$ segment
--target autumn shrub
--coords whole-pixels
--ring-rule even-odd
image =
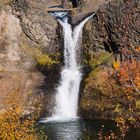
[[[136,106],[136,104],[139,100],[138,96],[140,95],[140,58],[139,60],[140,52],[140,47],[135,48],[137,49],[132,49],[130,50],[126,49],[126,48],[122,50],[122,55],[123,53],[124,60],[119,63],[118,64],[117,68],[115,68],[114,72],[112,74],[113,78],[115,79],[117,84],[121,87],[121,93],[125,96],[128,101],[132,101],[134,103],[132,108],[132,105],[129,105],[129,110],[131,110],[132,111],[137,109]]]
[[[5,98],[4,110],[0,113],[0,139],[5,140],[36,140],[38,139],[38,135],[34,126],[35,123],[39,115],[41,108],[39,101],[32,104],[32,108],[35,108],[29,114],[25,113],[27,112],[26,107],[27,109],[27,99],[21,94],[19,90],[15,90],[17,91],[13,91],[10,93]]]
[[[129,129],[130,126],[137,127],[139,127],[139,118],[136,114],[136,112],[139,114],[138,112],[140,112],[140,108],[137,105],[138,102],[140,102],[139,98],[140,94],[140,58],[139,60],[140,52],[140,47],[135,47],[137,48],[133,48],[130,50],[126,49],[126,48],[122,50],[122,52],[124,56],[125,60],[121,62],[120,67],[116,70],[117,72],[117,79],[123,90],[123,93],[126,97],[128,101],[132,101],[128,104],[128,110],[133,114],[135,115],[130,115],[128,119],[126,121],[123,117],[119,117],[115,119],[116,122],[120,129],[122,134],[125,136],[127,129]]]
[[[104,88],[109,89],[109,92],[112,93],[111,96],[111,98],[113,98],[118,102],[116,103],[120,104],[119,109],[115,110],[118,114],[114,119],[120,131],[120,136],[117,135],[113,132],[110,133],[110,135],[103,135],[102,130],[101,128],[101,132],[100,130],[98,134],[100,140],[106,140],[117,139],[115,140],[121,139],[125,139],[126,134],[129,130],[131,126],[132,127],[136,128],[140,127],[140,123],[139,115],[140,109],[139,105],[140,101],[139,99],[140,91],[140,58],[139,60],[140,52],[140,47],[136,47],[138,48],[130,49],[125,49],[127,48],[122,49],[123,59],[122,61],[117,61],[113,63],[113,66],[114,70],[110,72],[109,71],[108,77],[110,80],[109,79],[109,84],[106,84]],[[121,108],[120,106],[124,106],[124,110],[123,108],[122,110],[127,112],[127,115],[125,115],[121,112]],[[118,87],[115,86],[117,85]]]
[[[57,57],[60,55],[58,54],[53,55],[45,53],[39,48],[33,48],[28,46],[28,45],[23,44],[22,43],[21,48],[24,52],[25,53],[32,57],[37,63],[38,64],[42,66],[46,66],[47,67],[52,65],[55,64],[59,63],[59,60],[58,62]]]
[[[98,133],[98,140],[119,140],[118,136],[112,131],[110,131],[110,134],[106,135],[103,134],[103,126]]]

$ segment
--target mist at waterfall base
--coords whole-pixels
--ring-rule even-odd
[[[78,118],[77,114],[78,102],[79,92],[80,84],[82,77],[81,69],[82,67],[79,62],[78,59],[78,54],[80,54],[80,44],[82,37],[82,30],[84,25],[94,14],[91,15],[87,17],[73,29],[72,28],[71,24],[69,24],[69,17],[66,15],[69,13],[65,12],[55,12],[54,11],[53,16],[57,17],[57,20],[63,28],[64,46],[64,66],[61,72],[61,78],[58,86],[56,90],[55,101],[55,105],[53,111],[52,116],[44,120],[42,120],[42,122],[55,121],[68,121],[73,120]]]

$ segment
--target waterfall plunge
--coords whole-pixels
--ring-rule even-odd
[[[78,99],[80,83],[81,82],[82,74],[80,70],[81,69],[81,65],[78,63],[77,59],[77,55],[80,50],[80,47],[79,42],[82,37],[82,31],[84,24],[95,14],[93,14],[91,15],[83,20],[83,21],[72,30],[72,28],[70,24],[68,22],[68,18],[67,16],[63,17],[57,19],[63,28],[64,42],[64,63],[65,63],[64,67],[61,72],[61,78],[58,86],[56,90],[56,98],[55,96],[56,102],[52,116],[47,119],[47,121],[64,121],[71,120],[77,118]],[[56,14],[55,12],[55,16],[58,17],[62,15],[64,14],[62,13],[63,14],[60,13]]]

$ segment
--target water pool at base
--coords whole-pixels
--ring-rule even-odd
[[[43,129],[47,135],[49,140],[98,140],[98,133],[101,129],[103,125],[103,134],[105,135],[109,134],[111,130],[118,136],[121,134],[116,126],[116,124],[112,121],[107,121],[99,120],[93,121],[89,120],[77,119],[77,120],[65,122],[54,122],[40,123],[39,126],[40,128],[44,128]],[[126,135],[125,140],[140,140],[140,128],[134,129],[135,128],[131,129],[130,130]]]

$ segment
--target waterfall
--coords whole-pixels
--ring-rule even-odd
[[[93,14],[84,19],[82,22],[73,29],[72,28],[71,24],[68,23],[68,16],[66,16],[66,14],[60,12],[53,14],[53,15],[60,18],[57,18],[57,20],[63,28],[64,44],[64,66],[61,72],[61,78],[58,86],[56,90],[56,94],[55,101],[56,101],[53,113],[51,117],[47,119],[48,121],[52,120],[57,121],[64,121],[73,119],[77,118],[77,114],[78,102],[79,91],[80,83],[82,78],[81,67],[82,67],[78,61],[78,53],[76,53],[80,51],[80,47],[79,43],[81,38],[82,38],[82,29],[84,25],[93,15]]]

